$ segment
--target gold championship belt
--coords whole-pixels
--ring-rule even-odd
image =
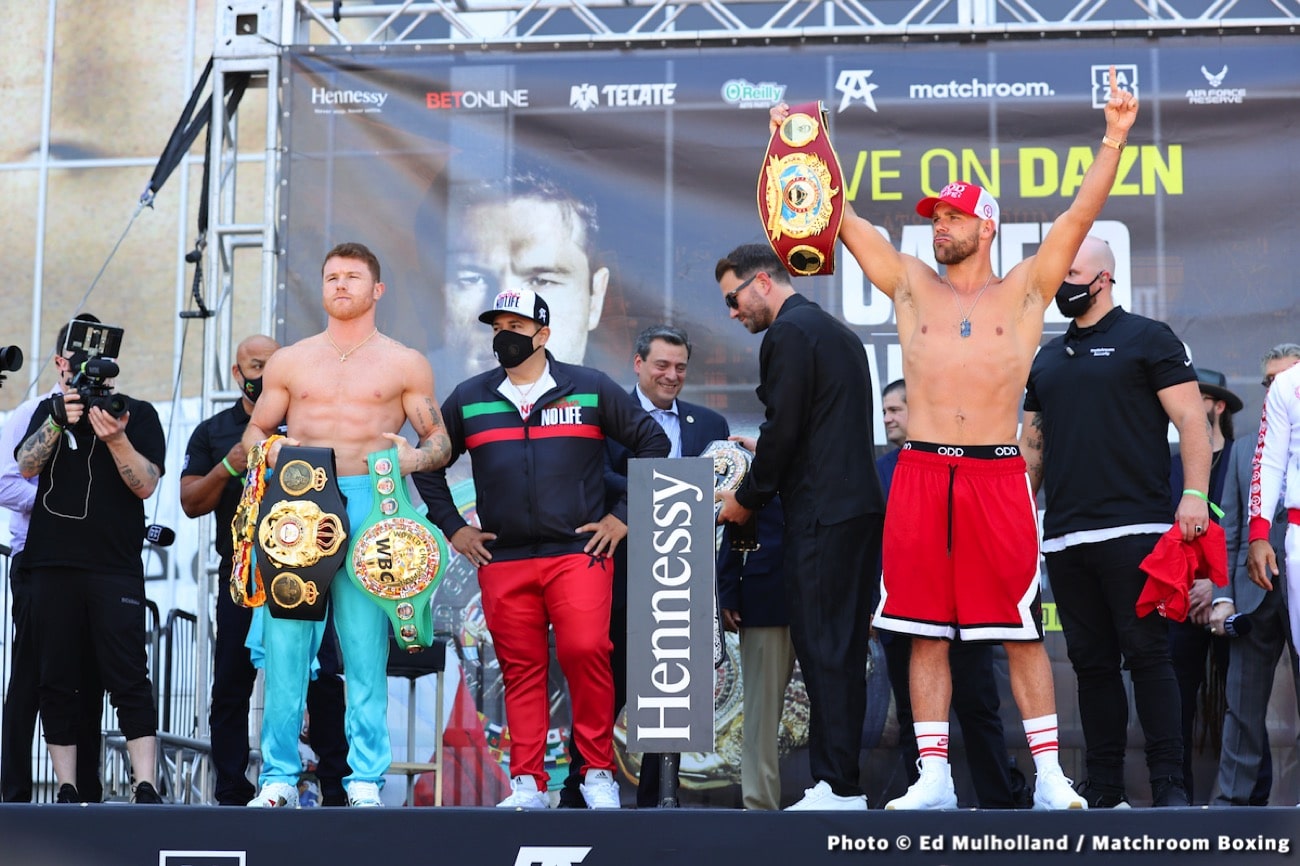
[[[826,111],[821,101],[794,106],[770,139],[758,181],[757,192],[758,209],[770,245],[790,273],[796,276],[834,273],[836,243],[842,219],[842,172],[838,158],[829,139]]]
[[[251,608],[262,606],[266,601],[265,588],[254,562],[254,551],[256,526],[266,482],[266,463],[271,445],[283,436],[275,435],[255,445],[249,451],[243,491],[231,524],[233,543],[232,568],[229,587],[232,598],[240,606]]]
[[[396,447],[368,456],[373,505],[361,529],[356,532],[346,564],[349,578],[388,614],[397,642],[410,653],[431,646],[434,630],[430,601],[450,559],[449,550],[442,533],[412,506],[399,470]]]
[[[318,621],[325,618],[330,585],[345,561],[349,528],[345,503],[338,485],[333,451],[329,448],[282,446],[275,471],[266,482],[256,526],[255,540],[259,577],[265,581],[266,604],[269,613],[277,618]]]

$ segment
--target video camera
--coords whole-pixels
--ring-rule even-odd
[[[78,392],[86,412],[97,406],[115,418],[121,418],[128,410],[129,402],[125,395],[114,393],[106,381],[119,375],[121,369],[111,358],[117,358],[124,332],[123,328],[75,319],[69,325],[63,352],[73,352],[71,362],[75,373],[68,386]],[[82,423],[88,423],[88,415],[82,415]]]
[[[21,369],[24,358],[22,350],[16,346],[4,346],[0,348],[0,387],[2,387],[5,379],[4,373],[9,372],[15,372]]]

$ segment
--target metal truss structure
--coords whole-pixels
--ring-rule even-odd
[[[874,41],[965,41],[1088,37],[1139,38],[1161,35],[1295,34],[1300,26],[1300,0],[778,0],[407,0],[382,4],[344,0],[223,0],[216,8],[209,184],[206,193],[210,216],[205,258],[205,303],[216,315],[205,320],[205,347],[220,363],[205,366],[203,389],[204,417],[238,397],[228,371],[238,337],[230,331],[236,253],[260,253],[261,331],[270,334],[280,331],[274,318],[281,241],[278,223],[280,184],[281,50],[289,45],[321,45],[382,50],[387,45],[415,45],[442,52],[508,52],[617,47],[650,50],[712,44],[742,46],[798,42],[867,43]],[[257,141],[240,141],[238,112],[226,117],[223,98],[233,77],[247,75],[264,92],[265,135]],[[235,216],[239,164],[263,161],[260,220],[241,221]],[[211,598],[218,567],[214,557],[202,571],[199,598]],[[206,689],[199,689],[197,713],[201,736],[207,735]],[[197,682],[207,683],[210,653],[198,652]],[[210,645],[206,617],[199,617],[199,647]],[[244,112],[259,110],[259,99],[244,101]]]

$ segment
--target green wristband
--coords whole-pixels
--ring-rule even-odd
[[[232,477],[237,478],[241,478],[241,473],[237,472],[229,462],[227,457],[222,457],[221,463]]]
[[[1219,506],[1209,500],[1207,494],[1195,489],[1188,489],[1182,491],[1182,495],[1189,495],[1201,499],[1207,503],[1212,513],[1221,520],[1224,516],[1224,512]]]
[[[46,424],[52,429],[59,433],[63,432],[64,428],[60,425],[51,417],[47,417]]]

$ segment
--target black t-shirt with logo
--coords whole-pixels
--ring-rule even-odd
[[[71,429],[77,448],[70,448],[66,432],[60,435],[52,456],[40,474],[23,563],[29,567],[73,567],[106,573],[143,575],[142,551],[145,533],[145,503],[123,481],[107,444],[97,438],[87,420]],[[129,419],[125,433],[135,450],[156,466],[161,476],[165,469],[165,437],[156,411],[150,403],[128,398]],[[41,401],[31,419],[24,441],[50,418],[51,400]]]
[[[1066,333],[1044,345],[1032,364],[1023,408],[1041,414],[1044,443],[1044,488],[1046,499],[1043,533],[1045,539],[1075,532],[1140,524],[1171,522],[1169,420],[1157,395],[1160,389],[1197,379],[1182,342],[1166,324],[1114,308],[1092,327],[1078,328],[1072,322]]]

